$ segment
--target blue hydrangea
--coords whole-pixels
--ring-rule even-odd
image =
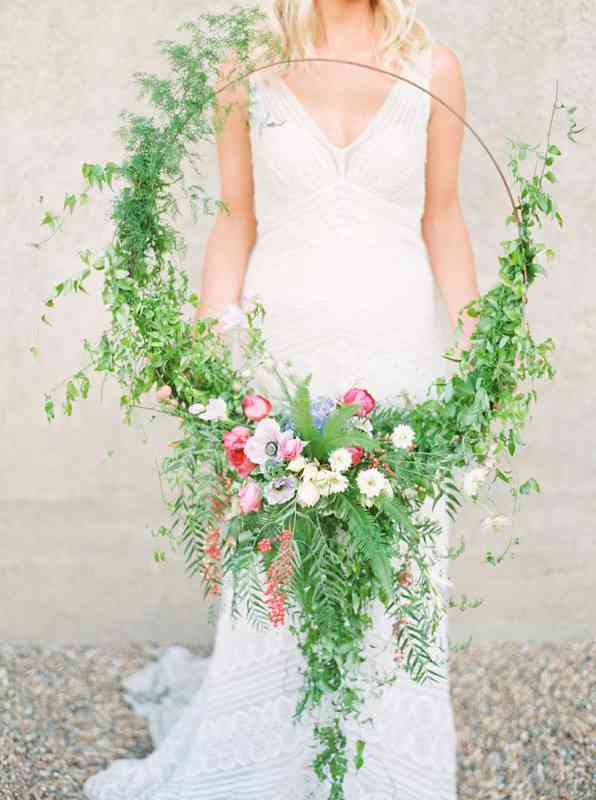
[[[311,403],[313,420],[316,428],[321,431],[325,421],[330,414],[336,407],[336,403],[333,399],[323,396],[317,396]]]

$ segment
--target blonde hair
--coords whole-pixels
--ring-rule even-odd
[[[403,59],[409,59],[415,50],[425,49],[432,40],[427,28],[416,16],[417,0],[370,0],[375,38],[375,64],[382,68],[390,69]],[[309,58],[317,58],[315,44],[323,33],[322,21],[315,0],[272,0],[272,17],[268,34],[269,46],[276,54],[261,55],[258,61],[263,64],[273,61]],[[283,64],[263,71],[270,73],[297,66],[308,69],[318,63],[314,61],[291,65]]]

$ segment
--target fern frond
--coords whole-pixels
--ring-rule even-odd
[[[309,442],[307,447],[314,457],[321,457],[322,446],[321,443],[322,437],[313,420],[311,398],[309,385],[312,377],[309,375],[298,383],[290,407],[290,411],[294,427],[296,431],[302,439]]]

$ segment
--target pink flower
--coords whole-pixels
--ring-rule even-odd
[[[286,438],[283,435],[279,443],[278,455],[279,454],[283,460],[292,460],[300,455],[305,445],[305,442],[298,438]]]
[[[229,462],[241,477],[246,477],[257,465],[244,453],[244,446],[252,434],[248,428],[241,426],[236,426],[223,434],[223,445]]]
[[[354,447],[347,447],[346,449],[351,453],[352,459],[352,466],[357,465],[362,460],[363,452],[362,448]]]
[[[358,416],[365,416],[375,408],[376,402],[369,392],[364,389],[358,388],[353,388],[344,394],[340,401],[346,404],[358,404],[361,408],[354,413]]]
[[[248,513],[260,510],[261,504],[261,491],[257,483],[253,481],[249,481],[245,485],[241,487],[238,493],[240,509],[242,513]]]
[[[258,542],[257,546],[259,550],[259,551],[264,552],[270,551],[272,548],[272,544],[270,539],[268,538],[264,538]]]
[[[265,417],[270,413],[272,407],[270,402],[264,397],[258,394],[253,394],[251,395],[246,395],[243,400],[242,405],[245,416],[252,421],[259,421]]]
[[[240,450],[228,449],[226,452],[228,460],[231,465],[237,472],[240,476],[245,477],[258,465],[251,461],[244,451]]]
[[[243,450],[247,440],[251,437],[251,432],[248,428],[241,426],[236,426],[223,434],[223,445],[226,450]]]

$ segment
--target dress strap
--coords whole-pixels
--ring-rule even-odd
[[[413,59],[413,71],[416,76],[415,80],[425,88],[430,88],[432,68],[432,59],[433,47],[436,41],[434,37],[430,36],[430,39],[423,49],[417,51]]]

